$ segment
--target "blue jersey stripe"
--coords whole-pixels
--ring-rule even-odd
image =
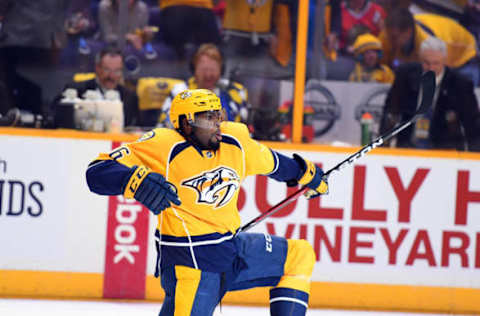
[[[169,159],[169,163],[171,163],[176,156],[182,152],[182,151],[191,146],[191,144],[190,143],[185,141],[185,142],[180,143],[176,145],[173,149]]]
[[[221,142],[222,142],[236,146],[240,149],[242,149],[240,143],[234,138],[228,135],[222,134],[222,138]]]

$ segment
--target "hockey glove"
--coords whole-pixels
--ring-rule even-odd
[[[297,178],[298,183],[306,186],[310,188],[304,195],[309,199],[314,198],[320,195],[324,194],[328,194],[328,187],[327,178],[323,177],[324,173],[323,170],[311,162],[302,158],[298,154],[293,154],[293,158],[299,165],[301,170]]]
[[[131,169],[134,169],[133,174],[129,179],[129,180],[124,191],[124,196],[127,198],[134,198],[145,206],[156,215],[157,215],[165,209],[171,206],[171,202],[177,205],[181,204],[177,194],[174,189],[174,186],[167,182],[161,174],[149,171],[144,167],[139,167],[135,166]]]

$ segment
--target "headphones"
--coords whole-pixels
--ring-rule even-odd
[[[221,51],[215,44],[209,43],[201,44],[190,61],[189,65],[189,69],[192,74],[195,74],[195,67],[199,59],[202,55],[206,55],[215,60],[220,64],[220,75],[223,76],[225,71],[225,66],[223,53]]]

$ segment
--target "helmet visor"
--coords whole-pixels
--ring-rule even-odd
[[[224,115],[223,111],[219,110],[213,110],[211,111],[199,112],[195,114],[195,117],[194,122],[190,122],[191,125],[197,127],[197,128],[210,129],[216,129],[224,119]]]

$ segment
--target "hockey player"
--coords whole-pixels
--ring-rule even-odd
[[[212,315],[215,308],[226,292],[260,286],[270,286],[270,315],[305,315],[308,304],[311,276],[315,261],[315,254],[310,244],[304,240],[292,240],[266,234],[250,233],[237,233],[240,223],[237,202],[240,185],[246,176],[260,174],[294,185],[298,184],[309,186],[311,198],[326,193],[328,188],[321,169],[311,162],[295,154],[291,159],[250,138],[246,125],[239,123],[222,121],[223,116],[220,100],[213,92],[203,89],[183,91],[173,99],[170,111],[170,118],[175,129],[157,128],[145,134],[137,141],[118,148],[109,153],[102,153],[89,166],[86,173],[88,185],[91,191],[104,195],[120,195],[136,199],[158,216],[156,243],[158,254],[155,276],[161,275],[161,284],[166,294],[160,315]]]

